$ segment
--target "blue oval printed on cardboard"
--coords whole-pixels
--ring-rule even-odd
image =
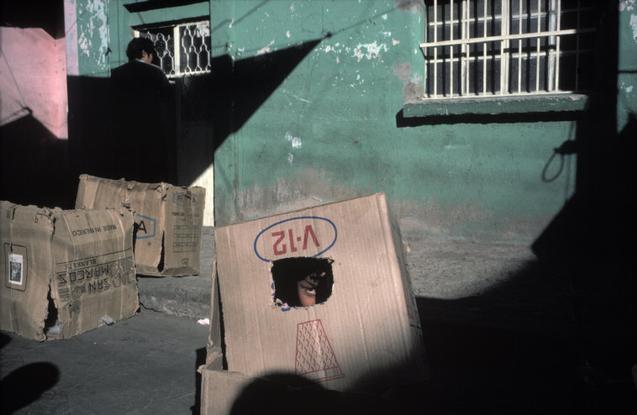
[[[255,255],[263,261],[270,262],[279,259],[293,257],[318,257],[332,248],[337,240],[337,228],[333,221],[327,218],[316,216],[301,216],[286,219],[272,224],[260,231],[257,235],[253,244]]]

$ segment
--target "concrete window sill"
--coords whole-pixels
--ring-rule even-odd
[[[547,94],[539,96],[503,96],[448,99],[427,99],[406,103],[402,109],[402,118],[407,119],[435,119],[440,123],[444,123],[446,117],[455,119],[464,116],[476,118],[481,116],[490,117],[502,115],[581,112],[587,109],[588,101],[588,96],[580,94]]]

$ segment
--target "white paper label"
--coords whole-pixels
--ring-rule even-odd
[[[13,254],[9,254],[9,283],[17,285],[22,285],[24,280],[23,269],[23,257],[22,255],[11,253]]]

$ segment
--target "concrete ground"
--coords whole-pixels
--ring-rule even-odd
[[[2,413],[66,415],[162,414],[173,415],[197,413],[198,400],[196,369],[204,360],[208,329],[193,320],[143,310],[132,318],[64,340],[45,342],[38,342],[0,332],[1,348],[0,352]]]
[[[423,296],[429,264],[416,259],[429,257],[431,253],[411,251],[407,257],[419,308],[430,375],[429,381],[395,390],[384,406],[378,405],[374,413],[478,414],[637,414],[637,393],[631,377],[631,365],[626,364],[631,338],[610,337],[603,331],[613,319],[612,315],[600,316],[601,325],[584,329],[582,316],[588,312],[588,306],[580,303],[571,283],[554,270],[531,260],[516,265],[511,272],[493,272],[479,252],[467,250],[477,264],[473,269],[500,275],[495,283],[456,298],[434,298]],[[208,327],[197,323],[198,319],[208,317],[213,254],[212,229],[205,229],[202,246],[201,275],[178,278],[139,278],[141,310],[134,318],[66,340],[41,343],[0,332],[0,369],[3,413],[34,414],[197,414],[199,393],[196,367],[204,361]],[[439,256],[435,266],[452,267],[457,259],[452,255],[445,266]],[[462,248],[454,247],[448,251],[457,256]]]

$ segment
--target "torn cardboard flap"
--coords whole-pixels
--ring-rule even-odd
[[[131,213],[125,210],[118,212],[114,210],[77,210],[45,209],[32,206],[21,206],[2,201],[0,205],[0,241],[3,250],[0,262],[3,282],[0,286],[0,327],[26,337],[41,340],[53,338],[67,338],[100,326],[131,317],[138,308],[138,296],[132,247],[133,218]]]
[[[260,376],[273,371],[292,373],[320,383],[328,389],[343,391],[369,391],[404,382],[421,381],[426,375],[420,322],[409,280],[401,261],[400,244],[390,220],[387,204],[383,193],[370,196],[324,205],[216,229],[217,263],[228,369],[249,376]]]
[[[144,183],[132,181],[106,179],[83,174],[80,178],[75,208],[95,209],[127,207],[135,214],[135,261],[138,273],[151,276],[179,276],[199,274],[199,259],[205,197],[205,188],[193,186],[188,188],[162,183]]]

